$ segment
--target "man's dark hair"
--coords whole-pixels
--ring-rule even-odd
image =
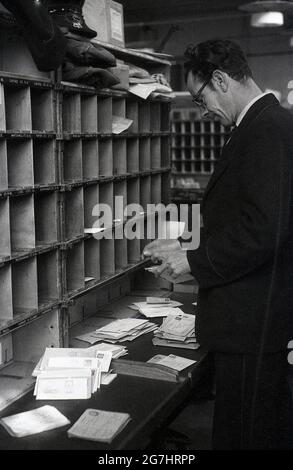
[[[200,43],[197,46],[189,45],[186,50],[184,55],[187,60],[184,64],[185,72],[185,78],[187,81],[187,76],[190,71],[196,76],[203,81],[211,78],[214,70],[220,70],[227,73],[232,78],[238,81],[242,81],[253,75],[247,61],[246,56],[238,44],[228,40],[213,39]]]

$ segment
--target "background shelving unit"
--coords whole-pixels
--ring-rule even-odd
[[[2,362],[0,366],[0,410],[21,396],[33,385],[32,370],[46,347],[68,346],[70,342],[70,328],[112,300],[129,293],[133,275],[145,265],[140,258],[141,249],[146,241],[135,238],[131,240],[125,239],[124,227],[130,217],[123,212],[127,203],[141,204],[145,212],[149,203],[168,202],[167,186],[170,171],[169,148],[169,101],[162,99],[144,101],[124,91],[106,89],[97,90],[92,87],[60,81],[60,74],[45,74],[37,70],[18,32],[10,26],[7,38],[1,33],[0,59],[3,69],[0,73],[0,222],[2,227],[0,245],[0,343]],[[165,72],[168,77],[169,62],[109,45],[119,58],[147,68],[152,73]],[[112,209],[105,224],[109,238],[98,239],[86,230],[98,223],[99,215],[96,203],[105,203]],[[112,133],[113,115],[134,120],[129,129],[117,136]],[[115,206],[115,196],[123,196],[121,207]],[[140,224],[146,225],[145,215],[140,213]],[[119,237],[113,238],[114,231]]]

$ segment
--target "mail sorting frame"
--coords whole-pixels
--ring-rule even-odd
[[[1,95],[0,114],[0,217],[5,225],[5,235],[1,241],[1,257],[0,276],[3,293],[0,297],[1,312],[6,312],[0,316],[0,339],[12,335],[15,352],[14,363],[18,364],[20,356],[29,362],[32,358],[18,353],[21,341],[37,352],[32,359],[35,363],[46,346],[62,346],[67,344],[69,306],[81,296],[85,299],[87,313],[94,312],[94,304],[103,305],[113,296],[123,295],[123,279],[127,279],[129,270],[141,265],[139,246],[140,240],[96,240],[92,235],[84,234],[94,198],[93,194],[113,205],[114,194],[128,194],[128,182],[136,188],[131,191],[136,202],[140,202],[139,139],[151,139],[151,128],[166,139],[167,133],[157,129],[158,124],[151,124],[151,104],[146,103],[147,117],[142,119],[149,135],[139,130],[138,115],[142,102],[127,93],[109,90],[98,92],[94,88],[73,84],[55,83],[51,75],[39,73],[30,62],[27,69],[35,72],[33,77],[7,72],[2,80],[0,71],[0,91]],[[6,390],[1,407],[16,399],[32,386],[30,375],[23,372],[24,379],[8,383],[4,377],[0,378],[1,389]],[[115,137],[112,133],[112,121],[113,109],[116,114],[134,120],[128,131]],[[38,325],[46,325],[44,337],[34,341]],[[105,296],[100,292],[105,282],[108,286],[105,290]],[[119,141],[124,148],[121,162]],[[25,288],[31,289],[32,295],[28,298]],[[113,176],[115,160],[118,173]],[[55,343],[49,340],[52,330]],[[150,165],[146,177],[151,179]],[[9,373],[7,363],[2,372]],[[125,293],[129,291],[130,285],[128,281]],[[156,114],[161,104],[158,100]],[[16,103],[20,112],[15,113]],[[99,287],[99,295],[93,293]],[[89,302],[90,296],[96,302]],[[20,172],[23,179],[18,180]]]

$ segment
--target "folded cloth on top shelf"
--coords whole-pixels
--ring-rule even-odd
[[[78,38],[75,35],[75,38],[70,37],[70,33],[66,34],[67,42],[66,56],[76,65],[85,65],[102,68],[113,67],[116,65],[116,60],[113,54],[100,45],[85,40],[82,37]]]
[[[66,48],[66,40],[62,32],[50,16],[46,8],[42,5],[40,1],[34,0],[2,0],[2,4],[14,15],[15,19],[21,30],[27,44],[38,69],[42,71],[51,71],[56,69],[61,64],[64,57]]]
[[[97,36],[97,32],[87,26],[83,16],[82,10],[85,0],[63,0],[59,1],[53,0],[42,0],[45,5],[47,6],[50,13],[58,25],[68,31],[87,37],[92,38]]]
[[[99,88],[108,88],[119,83],[119,79],[111,72],[107,70],[99,68],[87,66],[77,66],[68,61],[63,64],[62,78],[66,81],[78,82]]]

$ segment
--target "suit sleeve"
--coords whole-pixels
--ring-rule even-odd
[[[288,236],[291,199],[292,171],[292,164],[287,157],[289,153],[284,138],[272,125],[265,125],[259,132],[254,131],[250,137],[250,142],[237,158],[239,157],[239,171],[236,176],[239,192],[239,214],[235,221],[216,233],[211,230],[209,236],[202,230],[200,246],[197,250],[188,250],[187,257],[191,268],[191,272],[198,281],[201,288],[208,288],[228,283],[245,275],[261,266],[268,261],[273,259],[277,244],[284,242]]]

